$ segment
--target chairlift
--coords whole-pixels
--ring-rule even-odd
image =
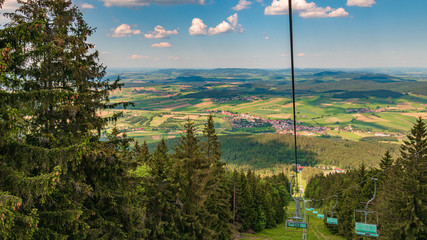
[[[323,200],[324,201],[323,199],[321,200],[322,202],[320,209],[322,210],[322,213],[319,213],[319,211],[317,211],[317,218],[324,219],[323,208],[324,204]]]
[[[296,207],[295,214],[293,217],[289,218],[286,222],[286,226],[289,227],[297,228],[301,228],[305,229],[308,228],[308,222],[305,222],[302,214],[301,211],[302,208],[300,202],[302,199],[298,198],[300,199],[295,198],[292,193],[292,185],[293,177],[295,176],[291,176],[290,187],[290,194],[293,199],[294,199]]]
[[[314,208],[311,207],[312,206],[311,202],[314,200],[305,200],[303,197],[304,203],[309,202],[310,202],[309,206],[310,204],[310,207],[307,207],[306,206],[306,211],[314,211]]]
[[[335,198],[336,196],[336,202],[334,206],[332,207],[331,211],[328,212],[328,215],[331,217],[327,217],[327,224],[334,225],[338,225],[338,220],[336,216],[335,218],[336,212],[334,212],[334,210],[337,205],[338,196],[336,194]]]
[[[377,232],[378,218],[378,212],[374,211],[369,211],[368,207],[369,203],[373,201],[376,196],[376,181],[379,179],[373,178],[370,179],[374,180],[375,185],[374,190],[374,194],[373,198],[368,201],[364,210],[356,209],[354,214],[355,226],[355,232],[357,235],[361,235],[371,237],[379,237],[378,230]],[[369,213],[370,214],[376,214],[376,224],[369,223],[367,222]],[[364,215],[364,222],[356,222],[356,213],[363,213]]]

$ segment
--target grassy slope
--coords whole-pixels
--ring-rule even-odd
[[[283,223],[272,229],[266,229],[256,234],[243,234],[241,239],[245,240],[254,239],[282,240],[298,239],[302,239],[302,229],[296,229],[286,228],[286,223]],[[323,219],[319,219],[313,214],[309,212],[309,219],[308,240],[340,240],[344,239],[343,237],[334,235],[330,232],[324,224]],[[291,206],[287,210],[287,214],[291,213],[295,210],[295,206],[291,202]]]

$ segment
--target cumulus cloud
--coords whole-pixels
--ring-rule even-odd
[[[151,45],[151,47],[156,48],[166,48],[171,47],[171,44],[167,42],[159,42],[161,43],[156,43]]]
[[[122,24],[115,29],[113,29],[113,37],[124,37],[141,34],[141,31],[139,30],[132,30],[130,26],[126,24]]]
[[[165,30],[165,28],[159,25],[158,25],[153,29],[155,30],[151,32],[144,35],[146,37],[144,38],[155,39],[162,39],[169,38],[170,35],[174,35],[178,34],[178,31],[176,30],[171,31]]]
[[[292,9],[296,12],[298,12],[300,17],[307,18],[314,18],[337,17],[347,17],[348,13],[342,8],[335,9],[328,6],[324,8],[323,7],[319,7],[313,2],[307,2],[307,0],[293,0]],[[271,4],[265,8],[264,15],[283,15],[288,13],[288,0],[273,0]]]
[[[351,6],[366,7],[370,7],[377,2],[374,1],[376,0],[347,0],[347,6]]]
[[[204,21],[198,18],[194,18],[192,21],[192,24],[189,29],[189,34],[192,35],[206,35],[207,33],[207,26],[202,22]]]
[[[86,3],[84,3],[80,6],[84,9],[92,9],[95,7],[93,5]]]
[[[238,11],[245,9],[248,9],[249,7],[252,3],[252,2],[245,0],[239,0],[239,2],[236,6],[232,8],[233,10]]]
[[[104,6],[109,7],[115,6],[124,7],[132,7],[147,6],[151,4],[152,3],[162,5],[169,5],[190,4],[197,4],[202,5],[206,3],[206,0],[100,0],[104,2]]]
[[[208,31],[209,35],[214,35],[222,33],[228,33],[233,31],[233,27],[228,23],[229,22],[223,21],[214,28],[210,27]]]
[[[151,57],[149,56],[140,55],[136,54],[134,54],[130,56],[129,59],[135,60],[142,59],[148,59]]]
[[[219,24],[214,28],[210,27],[208,31],[209,35],[214,35],[224,33],[237,32],[242,33],[244,32],[244,28],[239,24],[238,23],[238,16],[236,12],[235,14],[228,17],[227,20],[229,22],[224,21]]]

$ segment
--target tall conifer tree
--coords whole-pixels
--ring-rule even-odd
[[[20,218],[8,217],[9,229],[16,229],[11,238],[31,238],[48,239],[118,237],[137,236],[142,226],[135,220],[140,217],[140,209],[136,210],[127,199],[132,192],[128,189],[127,163],[124,159],[129,156],[128,140],[113,133],[107,142],[99,142],[100,131],[105,125],[107,120],[98,115],[96,111],[117,106],[108,102],[109,91],[120,87],[119,79],[112,83],[104,79],[105,67],[98,63],[98,54],[93,44],[87,43],[87,38],[95,31],[85,23],[82,15],[70,0],[19,0],[20,6],[16,12],[7,14],[11,21],[0,32],[0,47],[6,54],[2,58],[2,76],[0,84],[0,128],[10,128],[5,134],[0,132],[0,162],[1,166],[0,183],[0,197],[22,202],[19,212]],[[119,115],[115,115],[110,119],[114,119]],[[27,230],[28,226],[35,230]]]
[[[379,210],[381,221],[382,233],[386,239],[427,239],[427,175],[425,174],[427,170],[427,133],[426,124],[420,116],[416,122],[407,138],[401,146],[401,159],[398,159],[396,164],[403,160],[403,162],[393,168],[390,172],[385,183],[381,194]]]
[[[229,191],[227,181],[226,183],[224,164],[221,160],[221,145],[218,139],[214,125],[213,115],[210,115],[207,120],[203,133],[205,139],[202,144],[203,153],[209,167],[209,180],[205,188],[208,193],[208,196],[206,206],[209,213],[207,218],[205,220],[205,224],[207,224],[214,233],[213,239],[229,239],[231,235],[231,218],[232,220],[231,208],[229,200],[231,196]]]

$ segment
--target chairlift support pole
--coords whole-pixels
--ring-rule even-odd
[[[375,178],[370,178],[375,181],[374,182],[374,196],[367,202],[364,210],[355,210],[354,220],[355,222],[355,233],[358,235],[363,235],[365,238],[366,236],[373,237],[379,237],[377,229],[378,221],[378,212],[376,212],[377,216],[377,224],[368,224],[367,221],[368,214],[375,213],[375,211],[369,211],[369,204],[375,199],[376,195],[377,183],[375,182],[379,179]],[[356,222],[356,214],[357,212],[361,213],[362,212],[364,213],[365,219],[364,223]]]
[[[299,200],[297,199],[293,196],[293,193],[292,188],[293,190],[292,184],[294,177],[295,176],[291,175],[290,188],[290,194],[294,201],[295,201],[296,207],[295,213],[295,217],[299,218],[300,216],[300,211]]]
[[[372,178],[373,181],[374,179],[374,195],[372,199],[371,199],[366,203],[364,215],[365,215],[365,225],[367,222],[368,210],[368,206],[370,203],[370,202],[374,200],[376,196],[377,182],[375,182],[379,179],[375,178]]]

